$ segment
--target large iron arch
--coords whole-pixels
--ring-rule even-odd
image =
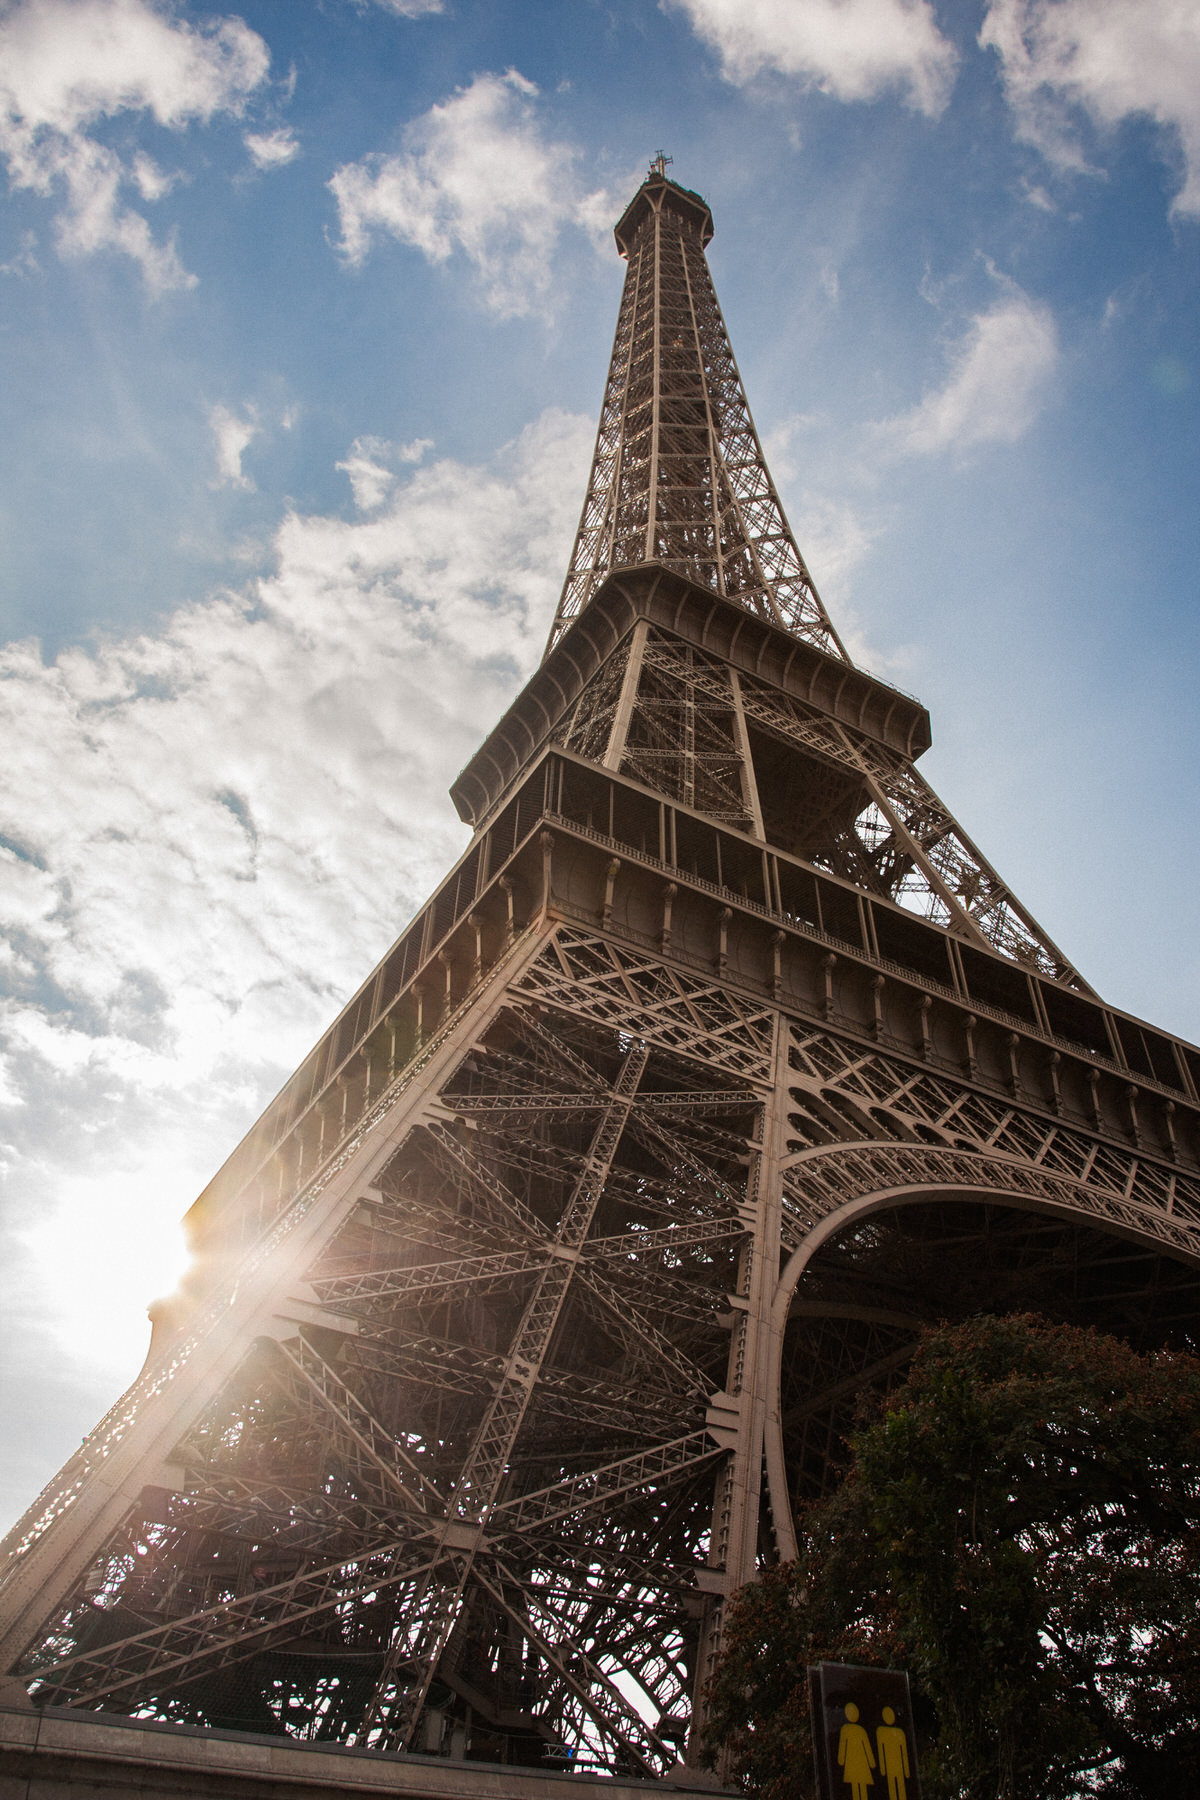
[[[1065,1226],[1126,1241],[1178,1264],[1200,1268],[1200,1224],[1001,1154],[907,1143],[865,1141],[811,1149],[788,1159],[785,1182],[785,1253],[771,1312],[770,1384],[764,1443],[766,1481],[777,1553],[785,1561],[796,1554],[797,1542],[785,1445],[783,1391],[785,1334],[803,1282],[822,1250],[869,1218],[921,1207],[977,1207],[1056,1219]],[[890,1311],[865,1306],[857,1317],[900,1329],[926,1322],[898,1306]],[[1200,1333],[1200,1294],[1195,1323]],[[807,1228],[796,1231],[805,1211]]]

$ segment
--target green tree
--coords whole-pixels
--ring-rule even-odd
[[[710,1690],[709,1752],[726,1751],[744,1787],[770,1800],[806,1800],[814,1791],[805,1668],[822,1659],[908,1668],[929,1720],[921,1777],[929,1800],[1059,1800],[1082,1795],[1173,1800],[1200,1792],[1200,1360],[1168,1352],[1143,1355],[1098,1332],[1016,1317],[982,1318],[929,1332],[919,1343],[906,1380],[854,1435],[844,1482],[801,1519],[800,1556],[742,1591],[731,1606],[724,1654]]]

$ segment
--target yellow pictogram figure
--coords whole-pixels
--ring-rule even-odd
[[[843,1771],[842,1781],[850,1786],[852,1800],[867,1800],[867,1790],[873,1783],[873,1771],[876,1765],[868,1733],[859,1722],[859,1707],[851,1701],[845,1706],[846,1723],[841,1727],[838,1749],[838,1765]]]
[[[877,1729],[876,1738],[879,1771],[888,1780],[888,1800],[906,1800],[907,1782],[910,1770],[906,1733],[902,1727],[896,1725],[894,1709],[884,1706],[882,1715],[884,1723]]]

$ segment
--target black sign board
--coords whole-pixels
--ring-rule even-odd
[[[907,1673],[823,1662],[809,1671],[810,1701],[818,1793],[822,1800],[921,1800]]]

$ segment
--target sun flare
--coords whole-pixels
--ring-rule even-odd
[[[137,1372],[149,1342],[148,1305],[175,1288],[187,1267],[188,1254],[179,1214],[184,1210],[170,1186],[146,1172],[76,1185],[61,1196],[56,1212],[26,1235],[36,1276],[45,1288],[47,1321],[69,1355],[89,1364],[93,1372],[128,1381]]]

